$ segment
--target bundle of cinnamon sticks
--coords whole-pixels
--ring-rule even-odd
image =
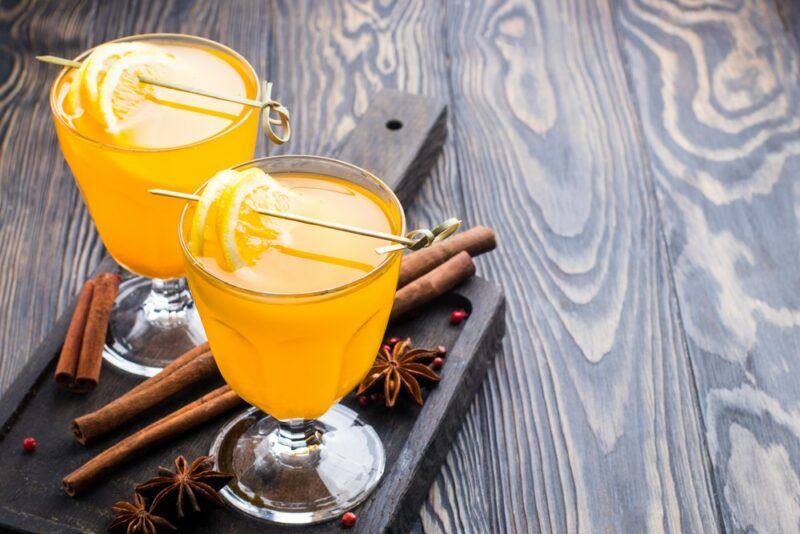
[[[407,314],[448,291],[475,273],[475,267],[471,258],[495,248],[496,240],[493,230],[483,227],[475,227],[425,249],[409,254],[403,258],[399,282],[391,317],[392,321]],[[143,382],[122,396],[96,411],[77,418],[73,423],[73,430],[79,442],[88,445],[156,406],[169,397],[199,382],[219,375],[207,343],[194,348],[178,358],[157,375]],[[62,484],[64,491],[73,496],[90,487],[128,459],[170,438],[182,433],[240,405],[244,402],[226,385],[203,396],[113,445],[64,478]]]
[[[413,310],[448,292],[457,285],[475,274],[475,266],[471,258],[494,249],[496,245],[496,236],[490,228],[479,226],[456,234],[444,241],[405,256],[402,261],[398,285],[390,320],[394,320],[406,315]]]
[[[85,393],[97,386],[102,365],[102,356],[109,319],[118,292],[120,277],[115,273],[102,273],[85,283],[79,296],[62,348],[55,372],[55,379],[58,384],[74,392]]]

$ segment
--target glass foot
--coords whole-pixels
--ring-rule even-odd
[[[383,475],[385,462],[383,445],[374,430],[359,419],[354,411],[338,404],[317,420],[279,421],[253,407],[231,420],[219,433],[211,447],[211,454],[216,457],[218,470],[235,474],[236,478],[220,492],[223,498],[236,509],[250,516],[280,524],[310,524],[336,518],[368,497]]]
[[[197,345],[206,341],[206,335],[184,279],[166,280],[151,279],[136,276],[122,282],[110,319],[104,354],[105,360],[124,371],[143,376],[153,376],[177,357]]]

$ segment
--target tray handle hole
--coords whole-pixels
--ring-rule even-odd
[[[403,124],[400,120],[394,119],[392,119],[386,122],[386,128],[392,131],[400,130],[403,126]]]

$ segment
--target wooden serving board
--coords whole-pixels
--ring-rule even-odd
[[[68,322],[70,310],[56,325],[0,402],[0,474],[0,528],[29,532],[102,532],[112,517],[111,505],[118,500],[130,500],[134,484],[152,476],[159,465],[169,465],[179,453],[191,458],[206,454],[218,429],[234,412],[216,419],[129,462],[91,490],[73,499],[60,489],[61,478],[116,441],[214,387],[213,383],[176,397],[109,438],[87,449],[77,443],[69,429],[73,418],[100,407],[136,385],[141,379],[105,365],[99,387],[88,396],[77,396],[56,387],[51,377]],[[375,405],[360,409],[352,395],[342,401],[376,429],[386,449],[387,465],[383,480],[369,499],[354,510],[360,518],[353,532],[403,531],[414,520],[461,421],[499,348],[504,331],[504,297],[497,287],[476,277],[401,323],[390,325],[388,334],[412,338],[417,346],[446,345],[449,351],[440,383],[428,391],[424,408],[406,402],[393,409]],[[377,97],[337,156],[374,172],[395,189],[403,202],[407,203],[437,157],[445,137],[445,105],[432,99],[384,90]],[[226,509],[201,515],[194,524],[184,525],[194,532],[285,532],[286,527],[271,525]],[[449,325],[449,312],[458,306],[471,311],[471,319],[457,327]],[[312,526],[292,528],[305,532],[338,532],[341,527],[334,521]],[[35,436],[40,444],[34,454],[23,453],[21,443],[25,436]],[[109,257],[98,268],[98,272],[118,269]]]

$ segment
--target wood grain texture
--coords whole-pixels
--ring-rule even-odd
[[[308,153],[324,155],[335,154],[343,140],[352,130],[358,117],[365,112],[372,98],[383,88],[394,89],[446,101],[450,100],[442,22],[443,10],[436,2],[403,1],[381,2],[359,1],[332,2],[294,1],[287,0],[274,2],[271,18],[274,38],[270,49],[269,76],[279,84],[276,95],[292,111],[296,134],[290,142],[273,150],[274,153]],[[430,226],[448,215],[463,212],[452,142],[448,142],[433,171],[407,211],[409,227]],[[448,132],[456,126],[448,115]],[[465,225],[471,226],[481,221],[466,220]]]
[[[800,51],[773,1],[712,2],[697,10],[684,3],[629,0],[619,4],[618,19],[624,37],[632,88],[635,92],[652,167],[690,356],[695,370],[709,451],[725,527],[730,531],[793,532],[800,530],[800,401],[797,378],[800,373],[800,213],[800,92],[798,85]]]
[[[469,419],[423,514],[425,529],[448,531],[716,531],[716,514],[688,360],[682,342],[677,309],[634,109],[628,90],[610,2],[451,2],[446,2],[446,36],[451,62],[453,134],[467,218],[480,218],[498,231],[500,253],[486,257],[488,277],[503,279],[509,302],[509,332],[506,352]]]
[[[49,52],[69,56],[105,39],[145,31],[185,31],[219,40],[240,51],[275,84],[275,96],[292,110],[295,136],[276,153],[334,154],[381,88],[399,89],[448,101],[450,136],[431,176],[408,211],[409,226],[426,226],[450,214],[498,229],[500,249],[477,260],[479,273],[506,286],[509,310],[506,347],[470,410],[422,511],[417,529],[433,532],[580,531],[796,531],[800,515],[800,415],[797,396],[800,224],[797,6],[791,0],[327,1],[147,1],[125,2],[32,0],[0,3],[0,270],[0,305],[15,312],[0,315],[0,392],[5,388],[104,252],[54,142],[46,96],[54,71],[31,60],[35,54]]]
[[[420,187],[427,179],[430,172],[440,157],[447,130],[447,107],[441,99],[385,89],[373,95],[367,111],[358,119],[358,127],[349,135],[345,144],[336,151],[336,156],[344,161],[357,165],[373,173],[391,188],[404,206],[410,206]]]

